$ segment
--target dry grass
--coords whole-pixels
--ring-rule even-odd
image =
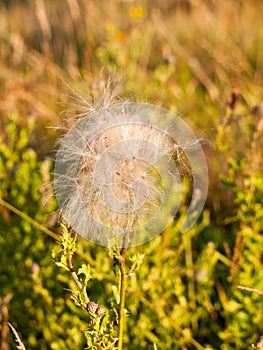
[[[263,59],[263,2],[258,0],[242,1],[231,0],[217,1],[179,1],[175,0],[159,1],[93,1],[75,0],[59,1],[38,0],[34,1],[6,1],[7,5],[0,4],[0,130],[4,131],[7,114],[15,110],[25,119],[32,114],[38,118],[37,127],[31,139],[32,144],[40,156],[45,156],[53,149],[57,135],[45,126],[60,125],[66,121],[62,112],[69,100],[67,96],[72,93],[70,86],[85,98],[88,92],[91,97],[97,97],[103,89],[108,76],[114,72],[121,75],[124,81],[123,94],[134,97],[136,101],[146,101],[168,108],[173,112],[184,111],[189,118],[188,122],[197,132],[199,136],[213,139],[214,130],[220,120],[224,117],[227,99],[234,88],[239,89],[244,103],[238,106],[240,114],[244,112],[244,106],[251,108],[262,101]],[[212,186],[218,189],[213,163],[210,178]]]
[[[107,70],[112,70],[114,65],[127,76],[127,90],[144,99],[149,97],[147,90],[152,88],[152,74],[166,59],[175,69],[166,79],[165,72],[159,71],[163,91],[160,93],[163,104],[171,104],[168,98],[184,99],[190,104],[198,86],[203,86],[205,96],[213,101],[223,100],[234,86],[242,89],[253,90],[253,96],[258,95],[254,88],[262,83],[263,64],[262,29],[263,5],[261,1],[171,1],[165,2],[149,1],[137,2],[111,1],[107,2],[95,1],[69,0],[64,2],[37,0],[24,2],[10,2],[8,8],[1,4],[0,19],[0,38],[1,42],[0,57],[0,78],[1,84],[0,101],[1,115],[5,115],[9,110],[18,109],[23,115],[34,114],[50,122],[58,121],[56,101],[63,88],[62,78],[76,86],[83,76],[88,85],[95,79],[103,66]],[[179,69],[189,69],[191,77],[185,83],[181,81]],[[138,79],[145,87],[129,81],[135,73]],[[114,51],[118,57],[113,57]]]

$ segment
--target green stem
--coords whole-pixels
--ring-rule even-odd
[[[20,217],[28,222],[34,227],[38,229],[51,237],[57,241],[60,241],[59,235],[50,230],[46,227],[30,217],[26,214],[18,209],[7,202],[0,198],[0,204]],[[96,266],[97,262],[90,257],[92,256],[87,256],[87,253],[86,255],[81,252],[78,251],[75,253],[83,259],[89,262],[91,265]]]
[[[122,350],[123,348],[123,336],[124,332],[125,316],[125,298],[127,286],[126,262],[126,253],[129,240],[129,236],[128,234],[124,237],[123,242],[123,247],[120,254],[119,258],[120,270],[120,292],[119,313],[119,319],[118,340],[118,350]]]
[[[68,267],[75,283],[76,285],[79,289],[83,296],[85,303],[88,303],[89,299],[87,295],[86,291],[84,287],[80,281],[77,274],[74,269],[72,262],[72,257],[70,253],[68,253],[67,256],[67,261]]]
[[[71,228],[70,228],[68,229],[67,230],[68,235],[67,240],[67,244],[68,242],[66,253],[66,257],[68,268],[71,274],[76,285],[82,294],[85,304],[87,304],[89,300],[88,296],[87,295],[85,286],[81,283],[77,274],[74,269],[72,261],[72,255],[74,254],[75,250],[75,244],[76,234],[75,236]]]
[[[123,336],[124,330],[125,316],[124,312],[125,306],[125,297],[127,286],[126,263],[125,265],[126,252],[127,248],[122,248],[121,252],[120,261],[120,270],[121,274],[120,289],[120,293],[119,314],[119,323],[118,346],[118,350],[122,350],[123,346]]]
[[[186,270],[188,282],[188,292],[189,300],[194,303],[195,303],[195,296],[194,277],[193,261],[192,252],[192,247],[191,236],[186,234],[184,236],[185,254]]]

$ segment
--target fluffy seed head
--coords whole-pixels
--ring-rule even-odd
[[[65,219],[73,228],[80,235],[101,245],[119,247],[123,246],[124,237],[129,236],[129,245],[137,245],[149,240],[164,229],[173,218],[179,206],[182,187],[181,179],[186,170],[190,174],[193,180],[193,198],[182,230],[188,229],[198,217],[202,209],[206,195],[207,187],[207,168],[200,144],[186,124],[178,117],[161,108],[152,105],[126,102],[121,104],[114,104],[90,113],[78,120],[71,130],[65,136],[57,154],[55,172],[55,183],[57,198]]]

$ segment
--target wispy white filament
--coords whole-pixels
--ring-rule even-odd
[[[206,198],[208,178],[206,161],[201,146],[193,133],[185,123],[177,116],[161,108],[149,104],[127,103],[114,104],[90,113],[78,120],[72,128],[64,137],[56,157],[55,174],[55,185],[57,198],[64,217],[68,224],[79,234],[85,238],[102,245],[118,247],[122,247],[124,237],[128,234],[130,238],[129,245],[137,245],[146,242],[164,230],[174,217],[179,206],[182,187],[181,178],[181,170],[184,166],[191,174],[193,181],[193,189],[192,200],[181,228],[183,232],[189,229],[200,215]]]

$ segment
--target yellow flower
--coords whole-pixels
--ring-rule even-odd
[[[132,8],[131,8],[130,12],[130,16],[134,18],[142,18],[144,15],[144,9],[141,7],[134,7]]]
[[[115,27],[114,23],[110,22],[109,21],[106,25],[106,27],[105,27],[108,32],[114,32],[116,28]]]
[[[126,34],[124,32],[120,31],[119,31],[115,34],[115,38],[120,41],[121,41],[125,40],[126,36]]]

